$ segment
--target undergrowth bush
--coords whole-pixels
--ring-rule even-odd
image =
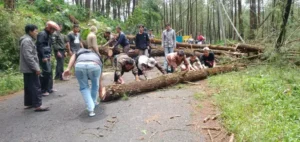
[[[10,68],[3,72],[0,72],[0,96],[6,95],[12,93],[13,93],[22,89],[23,87],[23,81],[22,79],[23,77],[21,73],[17,72],[12,68]]]

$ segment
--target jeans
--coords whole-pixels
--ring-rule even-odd
[[[168,70],[168,65],[167,60],[167,56],[169,53],[173,53],[174,52],[174,48],[172,47],[164,47],[164,51],[165,57],[164,67],[166,70],[167,72]]]
[[[93,62],[80,62],[75,65],[75,75],[78,81],[80,87],[80,91],[82,95],[84,100],[87,107],[87,110],[91,112],[94,111],[95,105],[96,101],[97,102],[98,91],[100,84],[99,86],[99,81],[101,73],[101,67],[97,64]],[[91,82],[91,89],[90,89],[88,81],[90,78]]]

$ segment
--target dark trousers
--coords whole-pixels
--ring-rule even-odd
[[[64,71],[64,65],[65,51],[59,51],[55,51],[56,64],[55,79],[58,79],[63,80],[62,75]],[[59,52],[61,52],[59,53],[63,56],[62,57],[58,57],[57,54]]]
[[[39,78],[36,74],[37,73],[25,73],[23,74],[24,80],[24,104],[25,106],[40,107],[42,104],[42,98],[41,87],[40,83]]]
[[[41,61],[40,63],[42,71],[40,78],[41,87],[42,93],[49,92],[47,93],[52,93],[53,85],[53,74],[52,70],[51,61],[49,60],[46,62]]]

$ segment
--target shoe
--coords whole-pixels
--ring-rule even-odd
[[[53,93],[59,91],[55,89],[53,89],[49,91],[49,93]]]
[[[43,93],[42,92],[42,96],[47,96],[51,95],[47,92]]]
[[[92,112],[89,112],[89,116],[91,117],[95,116],[95,114],[92,110]]]
[[[38,112],[49,111],[49,107],[44,107],[40,106],[40,107],[35,108],[35,112]]]
[[[97,102],[95,102],[95,106],[98,106],[100,104],[97,100]]]

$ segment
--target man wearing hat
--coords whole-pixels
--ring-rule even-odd
[[[55,91],[57,91],[53,89],[53,87],[52,68],[50,59],[51,57],[51,50],[52,52],[51,46],[52,40],[51,35],[56,31],[60,30],[60,29],[59,25],[52,21],[48,21],[44,30],[40,32],[37,36],[37,40],[36,45],[39,58],[39,62],[42,70],[42,73],[40,77],[41,89],[44,96],[46,96]]]
[[[136,58],[136,65],[138,69],[138,75],[141,76],[139,75],[144,75],[146,79],[148,79],[146,73],[146,71],[152,70],[155,66],[158,70],[160,70],[162,74],[166,74],[166,71],[162,68],[163,67],[159,65],[155,59],[151,57],[152,58],[150,58],[145,55],[141,55]]]
[[[183,61],[185,63],[183,64],[187,67],[185,68],[190,68],[189,65],[188,60],[187,62],[186,56],[183,50],[180,50],[180,51],[173,53],[169,53],[166,58],[167,60],[167,65],[168,63],[167,70],[170,74],[171,73],[176,72],[178,66],[180,66]],[[168,69],[168,68],[171,67],[171,70],[170,73]]]
[[[204,52],[202,56],[200,58],[201,63],[204,65],[209,68],[213,68],[215,65],[215,58],[214,53],[210,52],[210,49],[207,47],[206,47],[202,50],[204,50]]]

